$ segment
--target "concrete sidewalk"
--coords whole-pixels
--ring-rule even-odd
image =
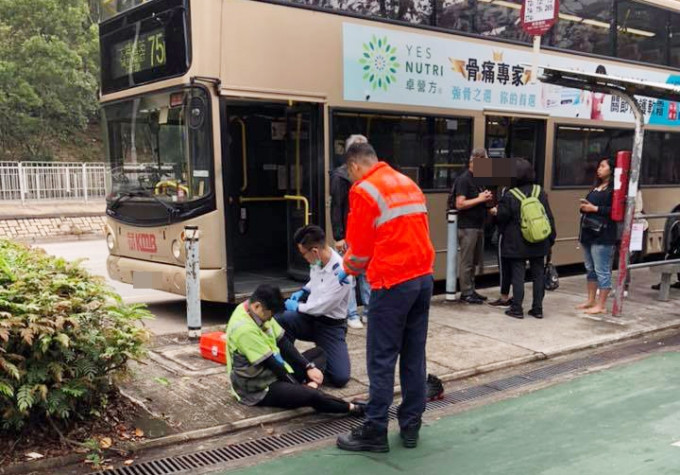
[[[27,201],[24,205],[19,201],[0,201],[0,220],[32,218],[49,218],[79,216],[104,216],[106,208],[106,201],[98,197],[87,202],[81,201]]]
[[[547,293],[544,305],[545,319],[539,320],[529,317],[519,320],[504,316],[503,309],[445,302],[441,296],[433,298],[428,343],[428,371],[448,381],[557,356],[578,350],[611,343],[670,328],[680,327],[680,308],[675,299],[664,303],[656,300],[658,292],[649,289],[656,277],[647,270],[639,270],[634,276],[633,291],[625,304],[625,317],[588,316],[574,308],[584,300],[585,281],[583,276],[563,278],[559,290]],[[158,443],[197,438],[284,420],[310,412],[306,410],[290,411],[246,407],[235,402],[229,393],[228,379],[223,366],[201,358],[197,345],[188,343],[183,337],[170,335],[156,338],[148,361],[137,368],[137,375],[123,387],[124,393],[140,403],[161,420],[140,421],[149,438],[159,438]],[[325,389],[344,398],[366,395],[368,388],[365,361],[365,330],[349,330],[348,342],[352,364],[352,379],[344,389]],[[483,292],[491,298],[496,298],[497,287]],[[672,290],[671,299],[680,298],[680,291]],[[530,299],[531,286],[528,282],[526,299]],[[299,343],[300,348],[309,347]]]

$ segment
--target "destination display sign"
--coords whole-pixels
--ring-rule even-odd
[[[115,79],[145,71],[165,66],[167,62],[165,30],[162,28],[143,33],[132,39],[117,43],[112,46],[112,62],[111,66],[112,78]]]

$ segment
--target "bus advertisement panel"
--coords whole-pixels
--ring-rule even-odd
[[[509,48],[501,44],[483,44],[403,32],[348,23],[343,23],[344,100],[373,102],[472,110],[497,109],[519,112],[544,114],[556,117],[626,122],[633,123],[633,116],[627,104],[616,97],[541,83],[531,79],[532,51]],[[562,57],[542,52],[539,61],[541,65],[592,72],[600,72],[621,77],[661,83],[680,82],[680,76],[668,74],[659,69],[651,70],[609,64],[605,67],[596,61]],[[680,126],[677,104],[654,99],[638,98],[648,124]]]

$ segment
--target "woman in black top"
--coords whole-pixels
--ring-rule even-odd
[[[579,239],[584,251],[584,261],[587,272],[587,287],[588,297],[587,301],[577,307],[589,314],[599,314],[606,313],[606,301],[612,287],[612,265],[617,237],[617,228],[610,216],[611,212],[613,188],[613,176],[614,165],[611,159],[601,159],[597,171],[597,179],[595,188],[589,192],[585,199],[581,199],[580,210],[582,214]],[[596,297],[599,288],[599,298]]]

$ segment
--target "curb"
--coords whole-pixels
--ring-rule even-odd
[[[85,454],[70,454],[68,455],[30,462],[19,463],[11,466],[4,467],[0,467],[0,475],[18,475],[37,472],[40,472],[51,469],[58,468],[79,463],[84,459]]]
[[[230,423],[166,436],[137,443],[125,443],[118,445],[119,449],[132,453],[179,443],[189,442],[211,437],[226,435],[237,431],[256,427],[261,425],[288,421],[299,416],[313,414],[314,410],[310,408],[304,408],[293,410],[287,410],[246,419]],[[536,361],[553,359],[580,351],[599,348],[617,343],[623,343],[644,336],[652,338],[661,333],[680,328],[680,323],[675,323],[648,331],[641,330],[629,333],[617,338],[609,338],[596,343],[591,343],[571,346],[564,349],[546,354],[538,352],[533,354],[499,362],[492,363],[473,368],[456,371],[442,375],[436,375],[444,382],[451,382],[465,379],[470,377],[510,368]],[[0,475],[17,475],[30,472],[60,467],[77,463],[83,459],[83,454],[71,454],[65,456],[32,462],[26,462],[7,467],[0,467]],[[395,396],[400,395],[401,389],[398,384],[395,388]],[[352,399],[366,397],[368,393],[352,396]],[[137,402],[122,391],[121,394],[137,404]]]
[[[67,242],[84,241],[100,240],[105,238],[104,233],[85,233],[81,234],[69,234],[58,236],[32,237],[22,238],[14,237],[6,239],[27,244],[43,244]]]
[[[450,382],[503,369],[507,369],[535,361],[546,360],[568,355],[582,350],[598,348],[616,343],[622,343],[645,335],[652,337],[660,333],[675,329],[680,329],[680,323],[673,324],[647,331],[630,332],[621,338],[611,338],[594,344],[590,343],[581,345],[576,345],[549,354],[537,353],[504,361],[491,363],[474,368],[452,372],[442,375],[437,375],[443,382]],[[155,448],[179,442],[186,442],[212,436],[223,435],[239,430],[255,427],[265,423],[284,422],[298,416],[310,414],[314,412],[310,407],[305,409],[289,410],[242,420],[227,424],[172,435],[151,440],[132,446],[123,446],[124,449],[134,452],[150,448]],[[401,394],[401,389],[398,384],[395,388],[395,396]],[[357,398],[366,397],[367,393],[350,397]]]

